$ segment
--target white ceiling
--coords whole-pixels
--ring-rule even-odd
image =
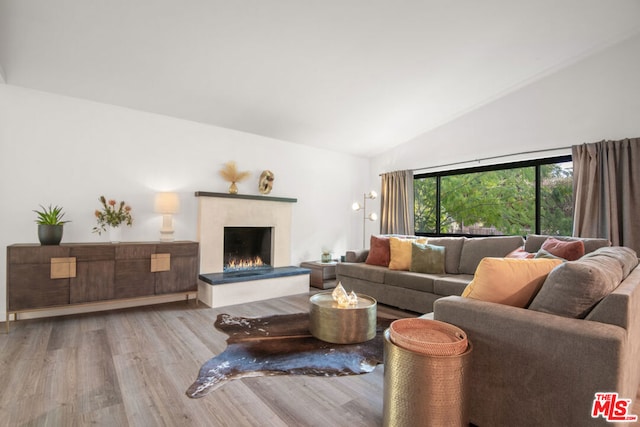
[[[640,0],[420,0],[19,0],[0,0],[0,64],[6,83],[171,116],[368,157],[402,143],[539,78],[624,39],[640,31]]]

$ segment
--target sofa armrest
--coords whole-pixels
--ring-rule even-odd
[[[625,369],[634,361],[628,360],[626,348],[628,339],[626,330],[618,326],[579,319],[572,319],[535,311],[454,296],[438,299],[434,304],[434,319],[453,324],[465,331],[473,346],[472,367],[470,378],[471,395],[470,408],[471,422],[478,425],[587,425],[602,423],[602,419],[592,419],[590,413],[595,393],[606,391],[621,391]],[[635,398],[634,394],[620,398]]]
[[[347,250],[346,253],[345,261],[348,262],[356,263],[361,262],[365,262],[369,253],[369,249],[361,249],[357,250]]]

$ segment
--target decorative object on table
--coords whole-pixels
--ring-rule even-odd
[[[272,189],[274,178],[274,174],[268,170],[264,170],[261,174],[259,180],[259,190],[261,194],[269,194]]]
[[[102,205],[102,210],[95,210],[95,217],[96,215],[98,225],[93,228],[94,233],[102,234],[102,232],[109,231],[110,241],[115,243],[121,241],[121,226],[126,225],[131,227],[133,220],[131,213],[131,207],[123,201],[119,203],[112,199],[107,201],[104,196],[100,196],[99,200]]]
[[[156,194],[154,206],[155,213],[161,213],[163,217],[162,227],[160,231],[160,241],[174,241],[174,231],[172,223],[172,215],[179,211],[179,201],[178,194],[174,192],[161,192]]]
[[[366,213],[366,203],[367,199],[372,199],[372,200],[377,198],[377,193],[373,190],[368,193],[364,193],[362,206],[359,202],[354,202],[352,205],[352,209],[355,211],[363,210],[363,241],[362,248],[366,247],[365,246],[366,240],[365,234],[366,222],[367,219],[371,221],[376,221],[378,217],[376,213],[372,211],[368,216]]]
[[[190,398],[200,398],[231,380],[245,377],[285,375],[336,376],[357,375],[372,372],[383,359],[383,344],[382,333],[394,319],[377,318],[374,338],[364,343],[335,345],[315,338],[309,333],[310,319],[309,313],[299,313],[258,318],[233,317],[227,314],[219,314],[213,327],[229,336],[226,349],[206,362],[200,369],[197,380],[190,386],[186,393]]]
[[[348,294],[340,282],[339,281],[337,285],[334,289],[331,294],[332,298],[337,304],[339,308],[351,307],[355,307],[358,303],[358,298],[354,291]]]
[[[71,221],[62,220],[65,214],[62,211],[62,207],[57,206],[53,207],[50,205],[46,208],[40,204],[41,210],[33,210],[37,214],[37,218],[35,221],[38,225],[38,237],[41,245],[59,245],[63,235],[63,228],[64,224]]]
[[[235,161],[229,161],[224,165],[223,169],[219,172],[222,178],[231,183],[229,190],[229,194],[238,194],[238,189],[236,183],[240,182],[246,179],[251,174],[248,171],[240,172],[237,170],[237,166]]]
[[[326,263],[332,262],[332,253],[331,251],[327,249],[323,249],[322,251],[321,258],[321,262]]]

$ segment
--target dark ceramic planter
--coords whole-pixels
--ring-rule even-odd
[[[41,245],[59,245],[62,239],[63,233],[63,225],[46,225],[38,224],[38,237]]]

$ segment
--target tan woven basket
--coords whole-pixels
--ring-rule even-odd
[[[466,351],[468,344],[466,333],[458,327],[441,321],[418,318],[398,319],[391,323],[389,330],[390,334],[390,340],[396,345],[405,349],[428,355],[439,356],[447,356],[463,354]]]

